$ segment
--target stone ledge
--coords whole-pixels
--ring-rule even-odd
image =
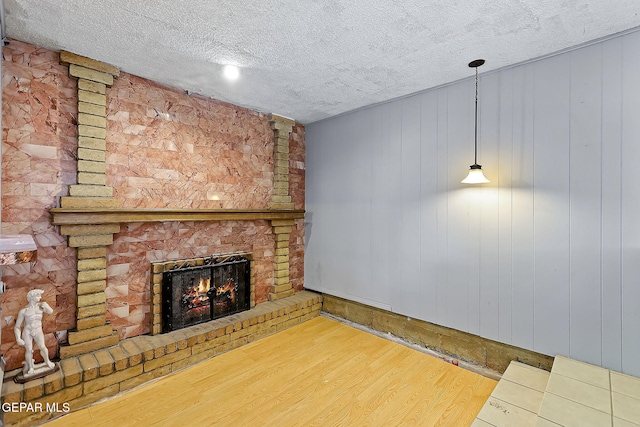
[[[77,65],[94,70],[110,74],[114,77],[118,77],[120,74],[120,69],[114,66],[98,61],[76,54],[67,51],[61,50],[59,59],[61,64],[73,64]]]
[[[269,114],[268,115],[268,119],[269,121],[280,122],[292,126],[296,123],[294,119],[272,113],[271,113]]]
[[[270,301],[276,301],[282,299],[287,298],[294,293],[294,289],[290,289],[286,291],[282,291],[278,293],[273,292],[268,295]]]
[[[73,334],[86,332],[88,331],[96,337],[89,340],[69,345],[64,345],[60,347],[59,356],[64,359],[71,357],[83,355],[113,346],[117,344],[119,340],[118,333],[112,330],[110,325],[106,325],[102,327],[95,327],[79,332],[73,332]],[[112,331],[107,335],[100,336],[100,331]]]
[[[53,217],[53,225],[77,225],[146,222],[191,221],[247,221],[266,220],[275,221],[286,220],[291,221],[304,218],[305,210],[293,210],[293,203],[285,204],[281,208],[259,209],[220,209],[216,210],[198,209],[126,209],[107,205],[116,199],[110,198],[68,197],[61,197],[62,208],[53,208],[49,210]],[[104,200],[104,204],[100,206],[91,204],[98,200]],[[88,163],[100,164],[104,167],[104,162],[90,162]]]
[[[60,371],[43,378],[18,385],[12,379],[20,370],[8,372],[2,389],[3,403],[22,402],[41,403],[44,409],[47,403],[58,403],[60,408],[67,402],[73,411],[165,375],[299,324],[319,315],[322,307],[322,296],[314,292],[303,290],[289,297],[260,304],[248,311],[168,333],[154,336],[144,335],[122,340],[117,345],[80,356],[67,358],[60,362]],[[5,414],[5,425],[32,425],[63,414],[46,412],[13,412]]]

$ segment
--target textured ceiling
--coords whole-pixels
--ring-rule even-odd
[[[264,112],[271,112],[293,118],[305,124],[352,110],[444,84],[473,75],[466,63],[477,58],[487,59],[480,73],[524,61],[639,26],[640,1],[634,0],[350,0],[218,0],[4,0],[7,36],[53,50],[65,50],[118,66],[124,71],[172,86]],[[233,83],[223,80],[220,71],[224,63],[242,66],[241,77]]]

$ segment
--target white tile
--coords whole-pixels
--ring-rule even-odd
[[[541,392],[544,392],[549,378],[549,372],[520,363],[516,362],[511,362],[509,366],[502,376],[502,378],[518,384],[520,384]]]
[[[496,398],[512,404],[532,412],[537,413],[543,398],[543,392],[512,382],[503,378],[498,383],[491,395]]]
[[[609,370],[604,368],[575,360],[560,356],[556,356],[554,362],[551,373],[555,373],[609,390],[610,389]]]
[[[558,424],[552,422],[543,418],[538,417],[536,425],[536,427],[563,427]]]
[[[613,413],[614,417],[617,417],[633,423],[640,424],[640,400],[628,396],[620,393],[612,392],[611,395],[613,407]]]
[[[640,400],[640,378],[635,377],[617,372],[611,371],[611,387],[612,391],[623,394]]]
[[[640,425],[638,424],[632,423],[623,419],[615,417],[613,417],[613,427],[640,427]]]
[[[545,393],[543,399],[538,416],[566,427],[600,427],[611,426],[611,415],[580,404],[578,403],[550,393]]]
[[[486,422],[482,420],[476,418],[470,427],[495,427],[494,425]]]
[[[611,398],[610,391],[593,385],[554,373],[553,372],[550,376],[546,391],[565,398],[606,413],[611,414]]]
[[[537,417],[535,413],[526,410],[493,397],[490,397],[485,404],[478,415],[477,418],[482,420],[497,427],[509,427],[513,426],[524,427],[531,427],[535,426]]]

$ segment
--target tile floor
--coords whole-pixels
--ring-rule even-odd
[[[610,426],[617,427],[640,426],[640,379],[561,356],[556,356],[551,373],[517,362],[512,362],[474,422],[471,427],[524,427],[528,426],[547,427],[570,426],[583,427],[599,427]]]

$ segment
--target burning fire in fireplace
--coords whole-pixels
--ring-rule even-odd
[[[166,332],[249,309],[250,299],[250,264],[248,258],[238,255],[212,257],[202,266],[179,266],[163,273],[163,331]]]
[[[218,287],[216,287],[216,297],[221,297],[228,299],[231,303],[235,303],[236,293],[236,286],[235,282],[233,278],[229,278],[225,283]],[[222,298],[215,298],[220,299]]]
[[[201,277],[197,285],[186,290],[182,297],[182,301],[183,305],[191,309],[203,306],[208,306],[210,298],[210,279],[208,278],[206,279]]]

